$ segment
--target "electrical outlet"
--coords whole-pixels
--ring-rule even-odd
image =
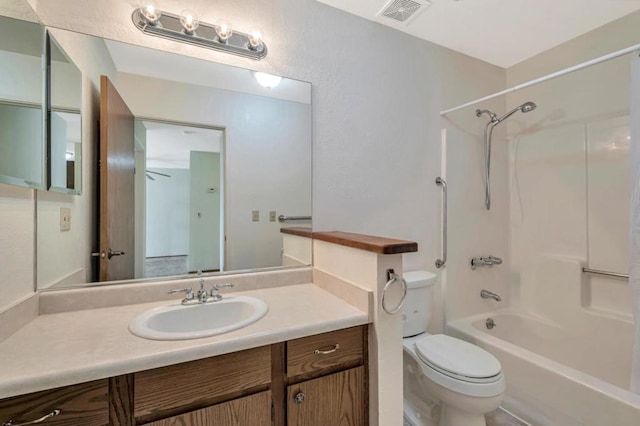
[[[60,231],[63,232],[70,231],[71,229],[71,212],[70,208],[61,208],[60,211]]]
[[[256,222],[260,220],[259,210],[253,210],[252,213],[252,221]]]
[[[276,211],[270,211],[269,214],[269,221],[271,222],[275,222],[276,220]]]

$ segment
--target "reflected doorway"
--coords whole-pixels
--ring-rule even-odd
[[[224,149],[225,129],[190,124],[138,118],[135,123],[136,177],[135,225],[136,253],[136,278],[163,277],[199,272],[214,272],[224,270]]]

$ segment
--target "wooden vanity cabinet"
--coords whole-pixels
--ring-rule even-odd
[[[16,424],[31,422],[57,410],[61,412],[40,422],[44,426],[135,426],[140,425],[163,426],[325,426],[329,425],[362,426],[367,425],[367,326],[359,326],[262,347],[81,384],[0,400],[0,425],[11,420]]]

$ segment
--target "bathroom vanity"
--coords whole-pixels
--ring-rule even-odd
[[[201,339],[170,341],[144,339],[134,335],[127,329],[133,318],[144,312],[177,300],[96,307],[73,311],[61,305],[81,293],[91,298],[94,290],[70,290],[68,294],[56,292],[40,296],[40,309],[49,310],[49,314],[41,315],[0,343],[0,425],[20,425],[44,418],[42,425],[207,425],[211,424],[230,425],[322,425],[345,422],[349,425],[368,425],[368,315],[313,284],[294,284],[244,291],[240,294],[264,300],[270,310],[260,321],[235,331]],[[127,292],[130,300],[147,293],[148,289],[134,289]],[[176,282],[164,284],[149,284],[155,291]],[[275,273],[283,283],[292,273]],[[102,302],[111,297],[106,293],[118,291],[110,288],[104,290]],[[74,306],[88,307],[88,301]]]
[[[150,424],[154,426],[215,424],[228,425],[322,425],[338,423],[353,425],[367,425],[365,405],[367,399],[366,376],[366,326],[354,327],[208,358],[5,399],[0,402],[0,420],[6,423],[13,419],[16,426],[51,415],[41,423],[49,425],[81,425],[85,426]]]

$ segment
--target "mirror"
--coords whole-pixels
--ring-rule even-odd
[[[58,133],[65,139],[65,156],[71,149],[82,169],[75,176],[84,176],[81,195],[54,194],[38,195],[37,274],[38,288],[61,288],[95,282],[181,277],[200,271],[210,274],[283,267],[281,227],[288,226],[311,226],[310,221],[280,223],[278,215],[311,217],[311,84],[284,77],[276,88],[261,87],[253,71],[57,29],[49,30],[59,49],[60,65],[66,64],[65,79],[84,82],[81,94],[82,115],[72,105],[60,101],[61,111],[56,111],[55,93],[52,93],[52,115],[65,130]],[[71,181],[60,167],[60,175]],[[74,62],[80,75],[71,70]]]
[[[45,189],[45,160],[43,125],[44,119],[42,107],[43,101],[43,75],[42,71],[43,51],[43,27],[38,24],[0,16],[0,182],[32,188]]]
[[[47,32],[47,79],[49,83],[47,94],[48,150],[48,186],[51,191],[73,194],[80,194],[82,181],[82,145],[81,122],[82,76],[78,68],[60,46],[53,35]]]

